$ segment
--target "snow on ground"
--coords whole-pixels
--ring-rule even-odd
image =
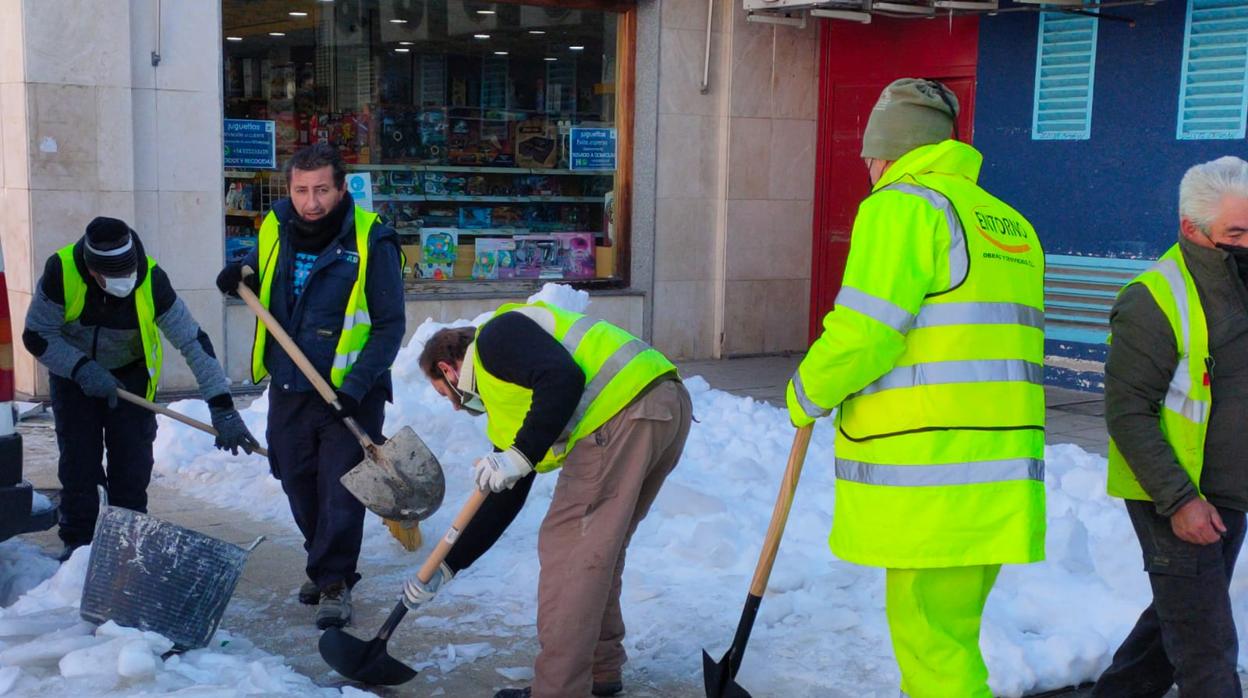
[[[45,696],[91,695],[106,696],[161,694],[223,698],[235,696],[308,696],[369,695],[354,688],[334,689],[318,688],[311,680],[286,666],[281,659],[259,650],[246,640],[218,630],[209,647],[161,659],[173,644],[159,634],[121,627],[110,621],[99,627],[81,620],[78,614],[91,548],[79,548],[67,563],[59,566],[27,542],[12,540],[0,544],[0,579],[6,592],[26,592],[14,603],[8,593],[4,593],[6,608],[0,609],[0,695]]]
[[[645,670],[647,675],[700,684],[702,648],[718,659],[730,643],[769,519],[794,432],[783,410],[711,389],[703,379],[686,375],[696,418],[684,456],[630,545],[624,588],[630,671]],[[1094,679],[1149,599],[1138,547],[1122,505],[1104,494],[1105,460],[1069,444],[1047,448],[1048,562],[1004,569],[988,604],[982,641],[995,694],[1009,697]],[[826,544],[834,503],[832,464],[833,430],[826,421],[817,427],[785,536],[738,681],[758,695],[896,695],[897,676],[883,610],[883,572],[835,560]],[[537,577],[536,535],[558,475],[539,477],[525,509],[493,551],[450,583],[434,604],[455,609],[453,621],[431,612],[408,622],[416,628],[491,627],[500,650],[533,641]],[[443,463],[448,492],[442,509],[423,525],[428,543],[415,559],[423,559],[469,494],[471,461],[489,450],[482,419],[453,411],[422,377],[416,361],[425,340],[443,324],[426,321],[399,355],[394,368],[396,400],[387,413],[388,430],[411,424]],[[262,459],[215,452],[209,439],[163,417],[157,443],[157,476],[184,493],[292,526],[284,495]],[[361,571],[398,588],[404,573],[393,566],[399,549],[370,515]],[[492,653],[491,646],[433,652],[443,671]],[[574,310],[584,309],[589,297],[564,287],[547,286],[542,297]],[[243,413],[255,434],[264,434],[266,401],[259,400]],[[1245,575],[1240,574],[1235,588],[1237,620],[1243,628],[1248,614]],[[208,414],[203,402],[187,401],[174,408],[204,419]],[[514,589],[512,597],[498,598],[498,589]]]

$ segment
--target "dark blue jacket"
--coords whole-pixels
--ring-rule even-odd
[[[288,198],[275,203],[272,209],[279,223],[279,250],[269,310],[328,382],[343,322],[348,297],[357,276],[356,240],[353,202],[337,238],[320,254],[311,271],[302,294],[296,302],[293,286],[294,256],[288,233],[295,211]],[[376,386],[383,389],[388,400],[392,397],[391,366],[401,345],[405,330],[405,310],[399,238],[393,229],[378,222],[371,228],[369,239],[369,266],[365,287],[372,326],[368,342],[345,379],[341,390],[359,401]],[[313,390],[310,383],[271,336],[266,342],[265,363],[275,389],[304,392]],[[258,270],[258,250],[252,250],[243,263]]]

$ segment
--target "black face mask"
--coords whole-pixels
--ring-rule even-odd
[[[1239,276],[1242,282],[1248,285],[1248,247],[1244,247],[1219,243],[1215,247],[1228,253],[1234,262]]]

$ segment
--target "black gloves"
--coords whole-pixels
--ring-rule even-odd
[[[214,428],[218,433],[215,443],[216,448],[229,451],[235,456],[240,448],[246,453],[250,454],[259,445],[246,426],[237,410],[233,408],[226,408],[210,407],[211,420]]]
[[[218,275],[216,284],[220,291],[227,295],[238,297],[237,289],[240,282],[244,282],[241,263],[233,263],[225,266]],[[246,277],[245,282],[248,288],[258,295],[259,291],[259,280],[257,275],[253,273]]]

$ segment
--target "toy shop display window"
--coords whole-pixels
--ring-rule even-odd
[[[615,0],[605,0],[598,10],[590,0],[576,0],[575,6],[468,2],[464,0],[340,0],[336,3],[223,0],[225,116],[249,128],[250,121],[273,123],[275,167],[229,167],[232,122],[227,121],[226,223],[228,256],[240,257],[253,245],[261,214],[286,191],[278,166],[299,147],[319,141],[336,145],[348,163],[348,186],[358,204],[371,208],[399,232],[407,260],[405,279],[416,290],[520,289],[554,279],[592,287],[626,286],[628,219],[631,176],[634,9]]]

